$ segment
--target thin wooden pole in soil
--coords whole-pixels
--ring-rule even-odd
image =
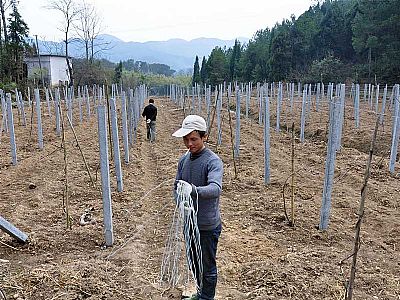
[[[67,228],[71,229],[71,225],[69,213],[69,197],[68,192],[69,194],[68,185],[68,169],[67,152],[65,140],[65,129],[63,111],[61,108],[60,102],[58,102],[60,114],[61,127],[62,137],[62,141],[64,164],[64,180],[65,184],[64,188],[63,207],[64,210],[66,214],[66,224]]]
[[[361,191],[361,199],[358,214],[358,219],[356,225],[355,240],[353,250],[353,257],[351,269],[350,278],[347,287],[346,296],[346,300],[351,300],[354,286],[355,275],[356,269],[357,256],[360,245],[360,230],[364,215],[364,211],[365,201],[367,193],[367,188],[368,182],[370,175],[370,169],[374,151],[378,127],[380,119],[378,115],[376,122],[368,158],[367,165],[364,177],[364,182]]]
[[[68,115],[67,114],[67,119],[69,124],[71,128],[76,142],[81,154],[84,164],[89,176],[93,187],[95,187],[95,184],[90,172],[87,162],[84,155],[78,139],[75,131],[71,121]]]

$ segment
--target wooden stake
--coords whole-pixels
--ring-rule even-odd
[[[355,275],[356,269],[357,256],[360,245],[360,230],[364,215],[364,209],[365,201],[367,193],[367,186],[370,175],[370,169],[374,151],[377,133],[379,122],[380,117],[378,115],[376,122],[372,140],[371,143],[366,169],[364,177],[364,182],[361,191],[361,199],[358,214],[358,219],[356,225],[355,240],[353,250],[353,257],[349,281],[347,286],[346,293],[346,300],[351,300],[354,286]]]
[[[71,229],[71,224],[70,220],[69,211],[68,182],[68,170],[67,165],[68,167],[67,160],[67,155],[65,139],[65,129],[63,111],[61,108],[60,102],[58,103],[59,107],[61,124],[62,134],[62,145],[64,152],[64,171],[65,187],[64,192],[65,190],[63,201],[63,207],[66,214],[66,225],[68,229]]]
[[[93,187],[95,187],[95,184],[90,172],[90,170],[89,168],[86,160],[79,142],[75,131],[71,121],[68,115],[67,114],[67,119],[72,130],[75,140],[80,151],[81,155],[83,159],[84,164],[89,176]]]

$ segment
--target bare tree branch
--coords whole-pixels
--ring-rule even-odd
[[[72,86],[73,84],[73,73],[71,63],[69,59],[68,48],[69,43],[71,42],[69,36],[71,28],[73,24],[77,19],[80,12],[80,10],[74,0],[51,0],[47,8],[53,10],[57,11],[61,13],[63,18],[60,30],[64,33],[65,37],[64,41],[65,47],[65,54],[66,62],[68,67],[69,75],[69,85]]]

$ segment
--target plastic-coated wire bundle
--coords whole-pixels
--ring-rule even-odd
[[[174,211],[172,223],[170,228],[161,266],[161,281],[167,281],[172,287],[176,287],[182,277],[179,268],[183,241],[185,242],[187,265],[188,263],[188,268],[191,272],[198,291],[202,288],[202,280],[203,270],[201,249],[200,242],[200,233],[197,224],[197,203],[195,204],[191,197],[190,192],[185,185],[178,181],[177,188],[177,193],[176,206]]]

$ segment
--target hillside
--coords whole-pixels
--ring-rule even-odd
[[[151,41],[142,43],[132,41],[126,42],[112,35],[104,34],[99,36],[98,43],[105,44],[108,50],[101,52],[100,57],[105,58],[113,62],[117,62],[130,59],[145,61],[149,63],[160,63],[168,65],[175,70],[184,70],[193,68],[194,58],[197,54],[200,58],[203,56],[208,56],[213,48],[217,46],[222,47],[230,47],[234,45],[234,40],[225,40],[210,38],[199,38],[188,41],[181,39],[172,39],[165,41]],[[41,53],[58,52],[62,49],[61,43],[49,41],[40,41],[39,46]],[[74,41],[71,45],[70,54],[74,57],[83,57],[83,52],[82,46]],[[248,42],[248,38],[237,38],[243,43]]]

